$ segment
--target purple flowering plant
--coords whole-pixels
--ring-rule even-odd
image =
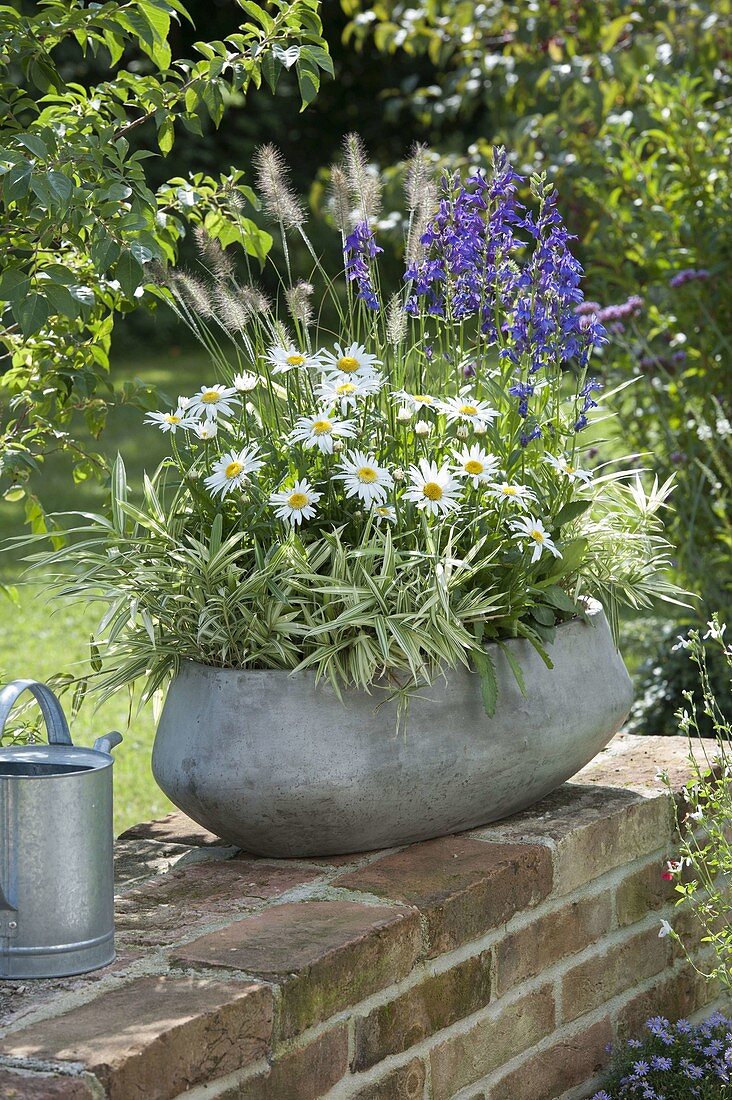
[[[645,491],[639,477],[618,463],[591,470],[584,455],[601,388],[592,371],[592,357],[605,340],[605,328],[594,314],[582,314],[581,270],[559,210],[559,197],[542,176],[523,180],[498,148],[489,167],[433,177],[430,157],[420,147],[407,165],[404,278],[384,287],[379,268],[380,183],[357,137],[346,138],[344,164],[332,168],[332,216],[341,237],[343,263],[340,272],[327,271],[308,238],[304,205],[288,184],[286,166],[274,148],[261,149],[255,161],[264,208],[280,229],[285,269],[276,271],[281,291],[272,302],[254,282],[241,282],[229,254],[202,238],[206,279],[178,269],[161,274],[161,293],[210,353],[213,374],[195,395],[181,395],[175,408],[149,414],[148,423],[169,435],[172,454],[147,486],[142,507],[129,505],[121,461],[114,476],[113,525],[101,518],[56,559],[73,562],[85,579],[75,591],[118,607],[133,599],[135,615],[122,632],[112,610],[115,687],[151,668],[149,684],[158,685],[182,657],[233,667],[313,668],[336,686],[367,686],[385,673],[404,686],[430,681],[441,667],[479,661],[484,679],[496,683],[483,641],[523,636],[550,662],[555,627],[600,599],[614,621],[619,602],[640,606],[675,591],[663,577],[668,558],[659,517],[670,486]],[[293,263],[304,252],[308,258],[307,280],[297,277]],[[223,553],[226,569],[210,570],[207,563]],[[318,286],[321,308],[311,303]]]
[[[732,1021],[720,1012],[715,1012],[698,1025],[682,1019],[674,1023],[659,1015],[646,1021],[643,1039],[631,1039],[615,1051],[611,1069],[604,1087],[591,1100],[730,1100],[732,1093]]]

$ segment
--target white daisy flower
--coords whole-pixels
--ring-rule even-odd
[[[366,352],[365,346],[355,343],[345,347],[337,342],[334,346],[334,353],[323,349],[319,354],[321,367],[329,375],[334,374],[339,376],[346,375],[352,378],[368,375],[378,374],[377,367],[381,366],[381,362],[375,355]]]
[[[405,497],[414,502],[416,506],[432,515],[440,513],[445,514],[458,505],[460,485],[452,476],[448,462],[439,468],[435,463],[422,458],[417,466],[411,466],[409,472],[412,484],[405,490]]]
[[[247,372],[242,372],[234,376],[233,381],[233,385],[239,393],[244,393],[249,392],[255,388],[258,383],[258,375]]]
[[[454,472],[471,480],[474,488],[477,488],[495,474],[499,464],[498,458],[488,453],[478,444],[474,444],[469,448],[465,447],[460,451],[453,452],[456,460]]]
[[[188,430],[194,428],[194,421],[188,415],[186,410],[179,406],[176,410],[167,413],[159,412],[151,412],[146,415],[145,419],[145,423],[157,425],[162,432],[175,434],[179,429]]]
[[[373,513],[378,525],[384,522],[395,524],[397,519],[395,510],[393,506],[383,504],[373,508]]]
[[[206,441],[215,438],[218,432],[218,424],[216,420],[204,420],[193,425],[193,431],[199,439]]]
[[[236,389],[219,384],[208,387],[202,387],[200,391],[191,398],[187,408],[188,415],[204,417],[211,420],[215,419],[220,415],[229,415],[233,414],[235,406],[239,404],[239,400]]]
[[[395,392],[394,396],[395,400],[415,412],[423,408],[431,408],[436,409],[440,406],[435,398],[427,394],[412,394],[402,390]]]
[[[334,475],[334,480],[343,480],[347,497],[356,497],[369,506],[373,504],[382,504],[386,499],[387,491],[393,487],[393,479],[387,468],[378,466],[373,454],[355,450],[350,452],[340,463],[341,472]]]
[[[319,369],[322,365],[319,353],[315,355],[303,352],[291,344],[286,347],[274,346],[269,349],[266,359],[273,369],[272,374],[285,374],[292,370],[303,370],[309,368]]]
[[[330,417],[324,411],[312,416],[305,416],[298,418],[290,435],[290,441],[302,443],[305,448],[317,448],[323,453],[333,454],[335,437],[353,437],[356,433],[356,426],[350,421],[339,421]]]
[[[587,471],[576,467],[565,457],[558,457],[553,455],[547,454],[544,459],[554,469],[568,478],[572,482],[580,481],[586,484],[592,481],[592,475]]]
[[[203,480],[212,497],[219,495],[223,497],[237,489],[241,489],[248,483],[250,474],[258,472],[264,462],[259,456],[259,449],[257,444],[249,444],[239,452],[231,451],[224,454],[214,464],[212,473]]]
[[[277,517],[290,522],[294,526],[301,524],[303,520],[310,520],[316,513],[316,506],[322,495],[314,490],[307,479],[301,479],[296,481],[291,488],[278,491],[272,494],[269,499],[269,503],[274,507]]]
[[[514,539],[530,546],[533,544],[532,563],[539,559],[545,549],[558,558],[562,556],[544,527],[541,521],[531,516],[524,516],[513,521],[510,526],[514,532]]]
[[[315,393],[329,409],[339,403],[341,410],[345,412],[349,408],[356,409],[358,400],[378,393],[381,388],[382,380],[376,376],[353,376],[341,382],[336,378],[326,378],[315,387]]]
[[[469,395],[464,394],[457,397],[453,397],[439,404],[440,411],[444,413],[449,423],[458,422],[466,422],[474,426],[479,425],[484,426],[493,422],[499,413],[486,402],[477,400]]]
[[[488,495],[493,498],[500,501],[509,501],[516,504],[521,508],[526,508],[530,502],[536,501],[535,494],[526,486],[516,483],[503,482],[493,484],[488,490]]]

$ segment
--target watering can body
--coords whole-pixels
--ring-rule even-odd
[[[106,965],[114,959],[113,890],[112,747],[122,739],[118,733],[98,739],[93,750],[73,746],[59,702],[47,686],[30,681],[17,681],[0,691],[0,733],[16,699],[27,688],[37,697],[46,723],[50,744],[0,748],[0,979],[62,977],[84,972]]]

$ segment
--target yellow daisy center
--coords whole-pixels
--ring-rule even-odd
[[[565,467],[565,471],[567,474],[571,474],[575,472],[575,467],[571,464],[566,462]]]
[[[301,366],[305,363],[305,358],[302,354],[297,353],[286,356],[286,363],[291,366]]]
[[[330,420],[324,419],[320,419],[313,422],[312,429],[315,435],[320,436],[320,435],[329,434],[332,432],[332,424]]]
[[[423,488],[423,493],[426,498],[432,501],[439,501],[443,496],[443,489],[437,482],[426,482]]]
[[[461,405],[459,410],[461,414],[469,416],[474,416],[477,414],[478,410],[476,406],[467,404]]]
[[[357,386],[353,383],[343,383],[338,386],[335,392],[340,395],[348,395],[353,393],[357,390]]]
[[[169,414],[166,418],[167,422],[174,425],[181,423],[181,418],[174,414]]]
[[[471,475],[478,475],[482,473],[485,465],[480,461],[475,459],[471,459],[466,462],[464,468],[467,473]]]
[[[422,394],[414,395],[414,400],[420,403],[425,404],[430,404],[433,402],[433,398],[431,396]]]
[[[225,476],[230,479],[237,477],[242,471],[244,467],[239,461],[233,461],[227,465],[225,469]]]
[[[530,533],[530,537],[538,543],[542,543],[545,541],[545,537],[544,533],[535,528]]]
[[[221,393],[216,390],[207,390],[202,395],[202,402],[208,404],[216,404],[221,398]]]
[[[390,511],[388,507],[384,506],[376,507],[377,514],[381,516],[386,517],[390,515]]]
[[[302,492],[293,492],[288,499],[288,503],[290,507],[296,510],[301,510],[308,504],[308,498],[306,494]]]
[[[376,482],[378,479],[378,472],[371,467],[368,466],[364,466],[358,469],[357,474],[358,479],[363,483],[370,484]]]
[[[501,488],[502,493],[507,496],[517,496],[517,490],[514,486],[506,485]]]
[[[359,369],[360,363],[355,357],[349,356],[344,356],[339,359],[337,363],[338,369],[346,373],[351,373]]]

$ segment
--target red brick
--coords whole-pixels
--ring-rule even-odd
[[[670,952],[668,941],[658,937],[657,929],[653,928],[629,938],[623,942],[606,949],[599,947],[592,956],[567,972],[562,980],[562,995],[563,1017],[564,1021],[572,1021],[609,1000],[616,995],[663,971],[669,962]]]
[[[414,1059],[406,1065],[397,1068],[377,1081],[350,1095],[352,1100],[422,1100],[426,1074],[426,1067],[420,1059]]]
[[[610,1020],[607,1018],[579,1034],[563,1040],[547,1050],[530,1057],[518,1067],[504,1076],[488,1090],[486,1100],[554,1100],[571,1088],[584,1083],[596,1075],[608,1062],[607,1046],[612,1042],[613,1034]]]
[[[499,996],[519,983],[539,974],[561,960],[580,951],[591,943],[604,937],[610,929],[612,914],[611,896],[608,891],[602,894],[566,904],[563,908],[542,917],[523,928],[506,936],[494,949],[496,960],[496,991]]]
[[[463,1034],[452,1036],[433,1047],[430,1053],[433,1100],[449,1100],[461,1089],[478,1082],[514,1057],[535,1045],[554,1030],[555,1020],[553,989],[549,984],[508,1004],[497,1003],[495,1010]]]
[[[479,956],[469,959],[447,971],[429,978],[388,1003],[376,1008],[366,1016],[355,1019],[354,1032],[355,1049],[352,1064],[353,1071],[360,1071],[370,1067],[389,1055],[406,1050],[425,1038],[486,1006],[490,999],[491,977],[491,956],[489,951]]]
[[[192,847],[227,846],[228,842],[215,835],[180,811],[174,811],[163,818],[138,824],[121,833],[119,839],[148,840],[173,843]]]
[[[120,941],[141,945],[162,945],[174,943],[184,932],[189,936],[202,924],[246,914],[261,908],[267,902],[297,886],[304,885],[320,877],[318,871],[263,860],[234,858],[229,860],[197,863],[173,870],[127,892],[117,902],[116,927]]]
[[[0,1100],[95,1100],[99,1095],[99,1085],[94,1086],[86,1076],[67,1076],[56,1074],[21,1072],[0,1068]]]
[[[383,898],[416,906],[425,917],[429,931],[430,955],[439,955],[478,938],[504,923],[518,911],[531,907],[546,897],[551,888],[551,860],[549,851],[540,845],[490,844],[456,835],[422,843],[385,857],[335,881],[338,886],[367,892]]]
[[[276,1060],[262,1073],[217,1095],[217,1100],[319,1100],[347,1073],[348,1042],[347,1027],[341,1026],[325,1034],[307,1046],[291,1052]]]
[[[657,775],[662,771],[666,772],[673,789],[679,792],[692,775],[688,758],[688,744],[685,738],[674,738],[617,734],[605,750],[599,754],[581,771],[573,779],[574,783],[621,788],[643,793],[661,793],[665,788]],[[716,754],[715,741],[707,740],[703,743],[712,759]]]
[[[188,1088],[242,1068],[265,1054],[271,1040],[273,1000],[270,988],[252,983],[214,981],[190,978],[146,977],[112,990],[59,1016],[7,1036],[0,1044],[0,1054],[45,1060],[79,1062],[102,1082],[110,1100],[168,1100]]]
[[[663,879],[664,862],[660,857],[651,863],[628,874],[617,887],[617,922],[620,927],[625,927],[635,923],[678,896],[675,892],[675,882],[669,882]]]
[[[635,1037],[642,1037],[646,1020],[653,1016],[661,1015],[673,1021],[690,1016],[715,1000],[721,991],[690,965],[686,964],[668,975],[661,975],[655,984],[648,990],[631,997],[616,1013],[617,1035],[620,1041]]]
[[[673,836],[672,801],[665,795],[647,797],[628,791],[599,788],[571,783],[566,785],[522,813],[470,835],[495,843],[515,842],[546,843],[552,850],[555,894],[562,895],[571,892],[608,871],[668,846]]]
[[[367,905],[346,901],[288,903],[274,906],[185,945],[174,954],[173,963],[187,967],[221,967],[240,970],[282,983],[282,996],[278,1013],[278,1036],[289,1037],[401,979],[411,970],[422,949],[418,914],[402,907]]]

